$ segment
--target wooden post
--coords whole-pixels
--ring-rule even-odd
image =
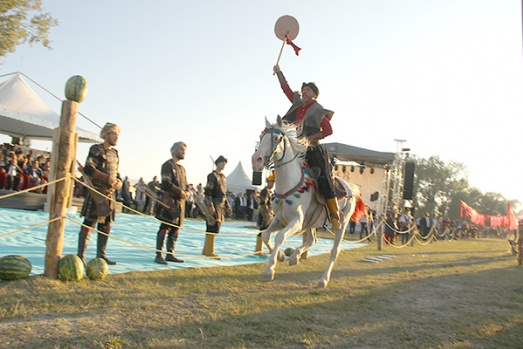
[[[518,230],[517,231],[517,240],[516,238],[518,254],[517,257],[518,266],[522,266],[523,262],[523,226],[519,226]]]
[[[382,243],[384,231],[385,225],[386,223],[387,222],[383,221],[380,228],[376,230],[377,238],[377,247],[378,251],[381,251],[382,249]]]
[[[78,107],[78,102],[67,100],[62,103],[62,111],[60,121],[60,129],[58,149],[58,153],[56,157],[56,164],[50,164],[56,168],[56,179],[68,178],[64,180],[56,183],[54,193],[51,200],[49,210],[49,219],[62,218],[48,224],[48,232],[46,242],[46,250],[44,275],[54,279],[58,278],[58,265],[63,249],[63,241],[65,226],[65,217],[71,190],[71,181],[70,177],[76,151],[76,137],[75,132]]]

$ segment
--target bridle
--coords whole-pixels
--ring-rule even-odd
[[[275,164],[274,168],[278,168],[289,163],[293,161],[298,157],[299,153],[297,152],[293,158],[285,162],[276,165],[275,163],[283,160],[285,156],[286,152],[285,142],[288,141],[287,137],[284,132],[280,129],[275,128],[271,126],[271,127],[265,129],[262,133],[260,137],[260,143],[265,135],[270,134],[271,136],[271,147],[272,151],[270,155],[264,157],[265,163],[264,161],[264,166],[268,169],[273,162]],[[275,155],[278,149],[278,148],[283,142],[283,153],[280,159],[271,161],[271,160]],[[279,141],[275,142],[271,134],[278,134],[278,140]]]

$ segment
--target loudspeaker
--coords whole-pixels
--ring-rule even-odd
[[[19,137],[12,137],[12,139],[11,143],[15,145],[22,145],[23,143],[23,138]]]
[[[257,185],[258,186],[262,184],[262,171],[253,171],[252,182],[253,185]]]
[[[409,161],[405,163],[405,172],[403,190],[403,199],[408,200],[412,200],[413,198],[413,188],[414,180],[415,164],[413,161]]]

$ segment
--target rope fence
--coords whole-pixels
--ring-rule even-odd
[[[433,225],[426,235],[421,234],[417,228],[416,224],[412,224],[408,230],[400,230],[390,226],[386,220],[383,219],[373,228],[371,233],[357,240],[342,239],[343,243],[371,243],[373,238],[381,239],[381,244],[378,242],[379,250],[383,244],[390,247],[399,249],[414,245],[414,241],[423,247],[433,242],[442,241],[446,243],[453,240],[456,240],[462,237],[458,230],[446,227],[443,232],[439,232]],[[154,252],[164,252],[164,251],[118,237],[114,233],[108,234],[90,226],[86,226],[81,222],[65,215],[6,233],[0,234],[0,239],[12,235],[26,231],[63,219],[82,227],[90,228],[94,232],[104,235],[121,242],[135,247],[141,249]],[[0,196],[0,200],[6,199],[52,185],[70,178],[79,184],[92,191],[101,195],[103,194],[74,176],[69,176],[40,185],[34,187]],[[122,208],[134,214],[138,215],[158,224],[162,223],[175,228],[181,228],[177,225],[162,221],[155,217],[137,210],[122,203]],[[397,237],[404,235],[409,237],[407,241],[400,244],[395,244],[388,240],[383,232],[386,225],[394,234]],[[237,233],[220,233],[219,235],[223,237],[244,236],[254,236],[260,233],[257,229],[251,232]],[[249,256],[260,256],[254,252],[241,255],[220,255],[220,257],[229,259],[242,258]],[[190,228],[191,227],[182,227],[185,231],[202,234],[216,234]],[[298,234],[291,236],[288,240],[296,239],[305,233],[303,231]],[[120,202],[111,197],[106,197],[115,204]],[[199,258],[206,259],[206,256],[198,256],[190,255],[191,258]],[[327,228],[326,232],[334,235],[333,231]],[[177,256],[189,256],[186,254],[182,254],[176,253]],[[166,253],[174,254],[173,252]]]

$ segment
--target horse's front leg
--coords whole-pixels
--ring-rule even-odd
[[[303,241],[304,239],[304,243],[294,251],[289,260],[289,265],[295,265],[299,264],[300,259],[306,259],[308,250],[317,243],[317,237],[315,228],[310,228],[305,231]]]
[[[335,230],[334,232],[335,234],[333,247],[331,251],[330,259],[329,264],[327,268],[318,283],[318,288],[326,288],[330,280],[332,271],[341,249],[341,242],[342,242],[351,216],[354,210],[355,199],[352,199],[349,207],[351,208],[348,212],[344,212],[344,215],[341,229]]]
[[[291,222],[277,233],[275,239],[275,244],[270,256],[266,267],[262,273],[262,281],[271,281],[274,279],[275,269],[278,260],[282,261],[285,257],[283,253],[280,249],[283,243],[287,237],[295,233],[301,229],[302,224],[303,220],[303,216],[301,216],[301,219],[297,218]]]
[[[271,222],[268,228],[263,231],[262,230],[261,237],[263,242],[267,247],[269,251],[269,254],[271,254],[274,248],[274,246],[271,241],[271,236],[273,232],[280,230],[284,227],[280,222],[279,220],[274,218]]]

